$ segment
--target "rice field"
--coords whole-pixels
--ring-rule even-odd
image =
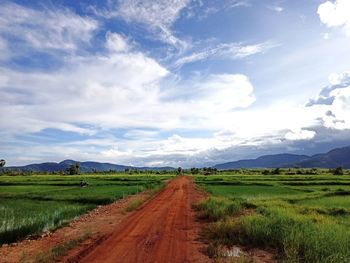
[[[281,262],[333,263],[341,263],[350,262],[350,176],[324,175],[301,176],[297,175],[278,175],[272,176],[260,175],[226,175],[200,176],[196,177],[197,184],[211,195],[209,199],[198,206],[201,215],[211,222],[203,233],[204,237],[210,242],[211,257],[217,257],[216,250],[219,246],[229,246],[237,245],[267,249],[273,249],[276,253],[277,260]]]
[[[142,175],[144,176],[98,175],[64,176],[44,175],[37,176],[0,176],[0,244],[16,242],[26,237],[40,235],[42,232],[55,229],[62,226],[80,215],[101,205],[107,204],[131,194],[134,194],[149,189],[160,187],[163,181],[170,177]],[[88,187],[80,187],[80,181],[87,181]]]

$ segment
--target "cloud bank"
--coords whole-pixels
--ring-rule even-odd
[[[317,12],[319,15],[321,22],[328,26],[329,27],[338,27],[342,28],[346,35],[350,37],[350,2],[347,0],[337,0],[333,2],[332,1],[328,1],[320,5]]]

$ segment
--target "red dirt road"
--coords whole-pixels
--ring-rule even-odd
[[[196,240],[198,232],[198,224],[195,220],[195,214],[191,207],[192,205],[200,196],[193,183],[188,177],[178,177],[173,180],[158,194],[154,198],[147,202],[123,221],[116,229],[114,233],[107,239],[97,246],[79,262],[87,263],[96,262],[110,263],[121,262],[153,262],[177,262],[181,263],[190,262],[211,262],[208,258],[200,252],[201,247],[201,243]]]

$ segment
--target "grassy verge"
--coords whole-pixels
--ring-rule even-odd
[[[43,175],[39,176],[18,176],[14,177],[0,176],[0,245],[8,243],[16,242],[29,236],[35,237],[45,231],[51,231],[66,224],[71,220],[95,208],[99,205],[107,204],[132,194],[147,190],[158,189],[163,185],[163,181],[170,177],[158,176],[91,176],[64,176]],[[80,187],[80,180],[88,181],[89,186],[84,188]]]
[[[289,188],[284,186],[285,181],[292,178],[282,177],[278,178],[256,178],[259,183],[263,180],[269,181],[273,189],[269,189],[262,185],[256,184],[249,178],[240,178],[240,187],[237,183],[237,178],[225,178],[221,177],[220,184],[215,184],[220,177],[202,180],[196,179],[203,188],[214,195],[198,206],[201,215],[211,221],[203,232],[203,237],[209,241],[207,252],[210,256],[216,258],[220,257],[223,248],[231,247],[237,245],[248,247],[275,249],[279,261],[289,263],[350,263],[350,223],[348,194],[339,194],[339,189],[330,188],[326,191],[319,187],[319,183],[313,178],[306,178],[299,181],[300,189],[294,185]],[[328,177],[327,181],[333,186],[338,179]],[[249,183],[253,189],[246,190]],[[309,182],[316,181],[315,185]],[[233,187],[229,182],[234,182]]]
[[[243,210],[245,204],[244,204],[242,200],[233,200],[233,201],[227,198],[223,197],[212,197],[214,196],[210,197],[205,201],[201,203],[200,203],[196,206],[197,208],[200,212],[200,217],[207,219],[211,221],[215,221],[221,219],[225,219],[226,217],[233,216],[240,214]]]
[[[129,202],[126,208],[124,209],[128,212],[132,211],[136,209],[141,206],[144,202],[145,200],[141,198],[136,198],[138,199],[135,199]]]
[[[40,252],[35,258],[34,263],[45,263],[52,262],[57,260],[66,254],[68,251],[77,246],[87,239],[91,236],[91,232],[88,232],[83,235],[74,239],[72,239],[62,244],[56,246],[51,249],[50,251],[46,252]]]

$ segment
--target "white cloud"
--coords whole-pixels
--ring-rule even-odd
[[[295,131],[291,131],[287,133],[286,132],[285,138],[288,140],[294,141],[295,140],[310,140],[314,138],[316,134],[316,132],[314,131],[302,129],[300,130]]]
[[[323,88],[316,98],[309,101],[306,106],[311,107],[318,108],[320,113],[318,117],[321,121],[323,126],[329,128],[337,129],[339,130],[350,129],[350,72],[347,71],[340,74],[332,73],[329,77],[330,86]]]
[[[272,9],[278,13],[281,13],[284,9],[284,8],[280,6],[277,6]]]
[[[250,0],[226,0],[222,1],[219,3],[216,1],[205,1],[205,4],[203,1],[199,0],[197,1],[195,0],[190,2],[192,3],[186,7],[185,16],[187,18],[197,17],[200,21],[212,15],[221,11],[227,11],[234,8],[249,7],[253,6],[252,5]]]
[[[148,24],[154,27],[171,26],[177,19],[181,10],[191,1],[189,0],[178,0],[169,2],[165,0],[158,0],[154,1],[148,0],[140,1],[142,0],[129,0],[125,1],[120,1],[118,11],[119,15],[126,19],[126,20],[135,21]]]
[[[317,12],[319,15],[321,22],[325,24],[329,27],[341,27],[348,36],[350,36],[350,1],[346,0],[337,0],[333,2],[329,1],[323,3],[318,7],[318,11]]]
[[[129,44],[127,40],[121,35],[117,33],[107,32],[106,37],[106,47],[109,51],[116,52],[121,52],[128,51],[129,49]]]
[[[279,46],[279,44],[273,43],[268,41],[262,43],[247,45],[240,43],[232,43],[220,44],[215,47],[206,49],[202,51],[192,53],[192,54],[179,58],[175,63],[176,66],[180,66],[185,64],[203,60],[211,58],[232,59],[241,59],[257,54],[265,53],[272,48]]]
[[[81,131],[77,123],[102,127],[113,127],[142,125],[151,120],[139,113],[145,111],[148,117],[153,116],[149,105],[156,104],[158,87],[155,83],[168,74],[167,70],[161,66],[154,60],[141,53],[135,52],[113,53],[103,56],[73,57],[71,62],[67,64],[59,71],[44,73],[32,72],[19,72],[11,70],[1,69],[0,75],[7,76],[1,81],[0,92],[2,100],[0,104],[1,112],[6,112],[8,121],[0,123],[2,133],[6,132],[13,135],[25,132],[37,132],[46,128],[57,128],[77,132]],[[63,122],[68,125],[56,125]]]
[[[243,7],[250,7],[251,5],[251,4],[250,0],[230,0],[226,2],[226,7],[230,8]]]
[[[350,85],[350,71],[347,71],[340,74],[335,73],[331,73],[328,78],[331,85]]]
[[[194,99],[194,103],[203,108],[207,107],[211,107],[216,110],[220,109],[223,111],[229,111],[235,108],[244,108],[248,107],[255,101],[255,97],[253,93],[254,89],[247,76],[238,74],[222,74],[218,75],[212,75],[207,78],[201,83],[196,87],[196,98]]]
[[[88,43],[91,39],[95,31],[98,27],[98,23],[93,19],[86,17],[82,17],[74,13],[67,9],[52,10],[48,9],[36,10],[13,3],[5,2],[0,7],[0,30],[1,34],[5,34],[26,42],[30,46],[35,48],[46,49],[76,50],[81,43]]]
[[[171,28],[173,24],[180,16],[181,11],[189,4],[191,0],[178,0],[174,1],[160,0],[126,0],[122,1],[110,1],[110,10],[101,11],[97,11],[97,13],[105,17],[120,17],[129,22],[135,22],[147,26],[145,27],[158,35],[159,39],[166,43],[173,45],[180,48],[184,48],[187,44],[175,36],[172,31]]]
[[[323,115],[324,126],[328,128],[332,128],[342,130],[346,129],[350,129],[350,86],[346,88],[337,89],[333,90],[330,95],[334,98],[333,104],[329,106],[329,114]]]

